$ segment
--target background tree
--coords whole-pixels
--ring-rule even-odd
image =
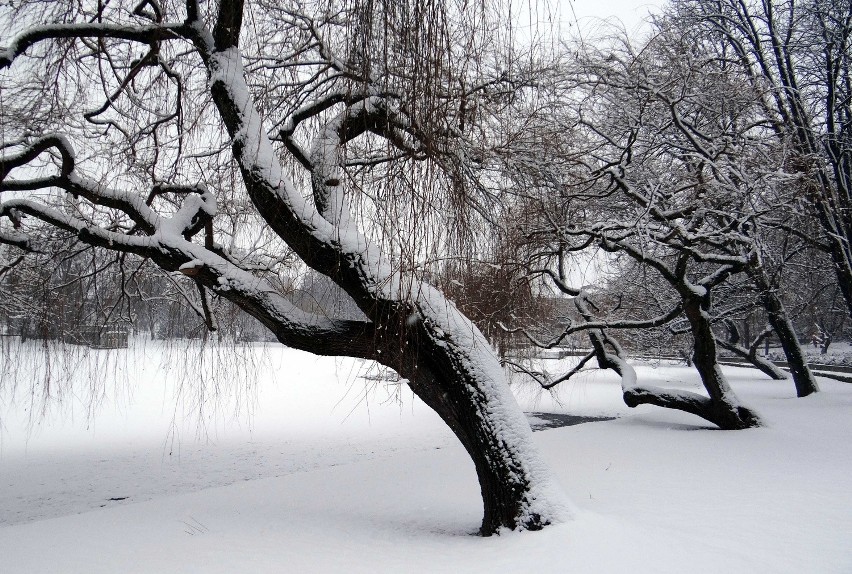
[[[628,39],[618,36],[598,51],[583,45],[565,67],[564,91],[550,107],[567,136],[547,131],[550,144],[542,147],[553,161],[541,161],[518,180],[519,189],[541,188],[541,226],[530,234],[545,237],[543,255],[552,259],[543,269],[553,277],[565,251],[586,251],[591,245],[628,255],[639,265],[657,270],[680,295],[685,310],[700,289],[719,288],[737,274],[748,278],[753,292],[784,349],[800,397],[818,390],[783,300],[782,272],[787,252],[796,252],[814,240],[795,231],[801,218],[796,181],[782,170],[788,154],[772,135],[765,118],[761,94],[737,65],[731,64],[717,46],[676,18],[659,18],[655,23],[656,36],[636,51]],[[696,339],[698,324],[690,318],[695,346],[710,361],[712,330],[705,324],[706,342]],[[710,293],[693,316],[703,324],[703,315],[711,313]],[[701,367],[710,378],[718,370],[709,363]]]
[[[683,26],[700,32],[717,44],[731,66],[736,66],[747,80],[760,105],[765,122],[786,153],[783,169],[822,228],[819,244],[831,257],[838,284],[846,302],[847,312],[852,318],[852,166],[852,83],[850,73],[852,30],[852,2],[816,0],[755,1],[721,0],[710,2],[679,0],[673,4],[673,11]]]

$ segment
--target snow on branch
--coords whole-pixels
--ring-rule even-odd
[[[284,174],[245,81],[240,51],[235,46],[222,51],[213,51],[208,45],[201,48],[209,51],[210,83],[215,101],[232,136],[235,155],[242,169],[248,192],[271,228],[295,250],[303,260],[322,273],[332,276],[350,275],[349,285],[355,292],[348,293],[357,300],[361,298],[372,299],[377,293],[380,298],[392,297],[401,287],[401,275],[392,270],[380,247],[366,238],[349,218],[336,224],[326,220],[311,201],[305,199]],[[326,158],[336,157],[336,148],[327,150]]]
[[[61,157],[61,174],[67,177],[75,168],[75,157],[72,147],[64,136],[60,134],[51,134],[39,138],[24,146],[22,151],[12,154],[3,154],[0,158],[0,184],[13,169],[24,165],[34,160],[43,153],[54,149]]]
[[[710,398],[693,392],[669,389],[647,385],[636,385],[624,390],[624,400],[627,405],[632,408],[642,404],[646,404],[683,411],[700,417],[711,422],[717,423],[712,414],[713,410],[713,403]]]
[[[61,175],[28,180],[7,179],[0,184],[0,191],[35,191],[57,187],[71,195],[84,198],[93,204],[119,210],[129,216],[137,225],[128,234],[106,229],[97,224],[49,206],[34,199],[16,198],[0,203],[0,216],[10,219],[16,228],[20,227],[21,216],[26,215],[75,235],[86,244],[150,258],[166,270],[179,271],[192,278],[199,286],[203,285],[228,298],[241,301],[263,322],[271,326],[278,337],[296,347],[305,348],[305,342],[311,340],[310,334],[320,334],[330,352],[370,358],[370,347],[363,333],[372,333],[372,324],[362,321],[344,321],[305,312],[281,295],[266,281],[247,272],[224,253],[218,253],[210,240],[202,246],[192,242],[191,237],[216,215],[216,197],[205,185],[192,186],[158,185],[146,197],[140,193],[109,188],[73,172]],[[62,157],[73,157],[72,148],[63,137],[51,137],[38,140],[21,153],[4,157],[7,172],[38,156],[41,150],[52,146],[62,150]],[[155,197],[167,193],[184,195],[178,211],[169,217],[155,212],[150,205]],[[32,242],[23,232],[3,232],[0,241],[25,249],[33,249]],[[209,325],[213,326],[213,319],[204,303],[197,310]]]
[[[29,237],[22,233],[14,231],[9,232],[0,230],[0,243],[13,246],[25,251],[30,251],[34,250]]]
[[[76,234],[85,242],[95,246],[136,253],[144,256],[151,247],[151,242],[149,238],[129,235],[107,230],[81,219],[38,202],[26,199],[13,199],[0,203],[0,217],[12,218],[18,213],[26,214],[60,229]]]
[[[138,194],[109,188],[88,178],[74,174],[75,162],[75,152],[65,136],[53,133],[23,145],[23,151],[13,154],[6,154],[0,157],[0,191],[34,191],[42,189],[59,188],[75,197],[82,197],[93,204],[119,210],[131,218],[135,224],[144,230],[150,232],[159,224],[159,216],[149,208]],[[59,176],[29,179],[11,179],[7,177],[14,168],[22,167],[33,161],[44,152],[56,149],[62,160]]]
[[[315,137],[309,159],[312,169],[314,196],[319,211],[325,218],[337,226],[348,227],[348,207],[345,200],[340,152],[341,148],[348,142],[369,131],[387,139],[399,148],[413,149],[404,142],[404,130],[410,129],[411,123],[383,97],[371,96],[347,105],[346,109],[327,122],[319,134]]]
[[[140,26],[124,26],[96,23],[85,24],[54,24],[33,27],[12,40],[6,47],[0,49],[0,69],[9,67],[15,59],[35,44],[45,40],[65,38],[108,38],[121,39],[148,44],[155,44],[163,40],[180,39],[190,37],[194,31],[185,24],[164,24]]]

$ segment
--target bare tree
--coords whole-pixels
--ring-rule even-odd
[[[431,204],[453,189],[452,167],[466,164],[452,143],[477,117],[469,108],[476,95],[482,101],[505,82],[506,71],[475,58],[492,36],[476,33],[453,7],[437,1],[344,4],[259,2],[244,6],[242,0],[179,3],[146,1],[101,3],[89,11],[76,5],[26,2],[12,15],[19,22],[51,22],[24,29],[0,51],[4,97],[1,217],[11,223],[0,239],[22,248],[39,249],[31,233],[36,222],[61,229],[88,245],[147,258],[166,271],[182,273],[202,289],[229,300],[261,322],[284,344],[322,355],[344,355],[374,360],[395,370],[408,380],[410,388],[448,424],[474,461],[484,502],[483,535],[502,529],[538,529],[560,518],[564,510],[560,494],[533,445],[528,423],[509,392],[501,366],[483,334],[412,265],[430,238],[416,234],[436,221]],[[254,235],[269,232],[282,241],[279,255],[292,250],[305,265],[328,277],[354,301],[364,318],[346,319],[303,311],[282,292],[280,263],[273,248],[260,260],[223,243],[223,238],[236,237],[241,245]],[[237,202],[263,225],[233,225],[240,218],[219,216]],[[475,203],[471,198],[449,195],[459,204]],[[429,188],[422,181],[448,182]]]
[[[758,1],[720,0],[709,2],[683,0],[674,3],[674,12],[684,27],[702,32],[719,46],[730,65],[738,67],[757,95],[768,127],[789,153],[783,169],[797,179],[802,195],[822,228],[821,246],[831,256],[838,285],[845,299],[848,313],[852,318],[852,122],[852,86],[850,72],[852,32],[852,2],[815,0]]]
[[[781,260],[777,255],[779,242],[819,243],[801,231],[797,177],[785,173],[786,149],[773,138],[765,120],[762,94],[738,66],[731,64],[713,43],[685,28],[677,18],[656,20],[656,37],[636,51],[627,38],[617,37],[599,51],[583,46],[566,67],[566,95],[557,102],[562,131],[572,136],[552,135],[547,157],[559,156],[545,169],[534,166],[521,174],[519,188],[544,188],[541,226],[530,235],[544,237],[543,261],[560,262],[564,252],[587,250],[591,245],[626,255],[659,273],[681,298],[699,356],[695,365],[711,378],[717,369],[708,362],[715,349],[699,332],[712,336],[712,321],[704,326],[704,316],[712,313],[710,290],[720,288],[733,276],[744,275],[786,353],[799,397],[818,391],[780,292]],[[557,276],[553,262],[546,273]]]
[[[748,277],[740,275],[731,278],[718,288],[711,311],[714,323],[722,330],[725,336],[719,338],[719,346],[738,357],[746,360],[773,380],[787,379],[787,375],[767,357],[761,355],[759,351],[773,333],[773,329],[766,319],[766,314],[760,302],[753,283]]]

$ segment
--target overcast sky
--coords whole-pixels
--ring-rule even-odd
[[[657,9],[662,4],[662,0],[558,0],[559,7],[562,14],[562,20],[574,21],[574,13],[582,26],[592,23],[597,19],[619,18],[625,25],[628,30],[634,29],[647,14]]]
[[[564,37],[575,34],[578,25],[584,36],[594,33],[604,20],[613,21],[620,20],[630,34],[641,32],[641,22],[649,13],[658,10],[665,0],[520,0],[517,24],[518,28],[530,30],[538,25],[540,34],[544,33],[543,28],[558,28],[557,35]]]

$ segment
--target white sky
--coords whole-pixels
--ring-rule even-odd
[[[580,23],[581,29],[589,24],[593,26],[598,19],[619,18],[624,24],[628,31],[633,31],[644,17],[650,12],[656,11],[663,2],[660,0],[556,0],[562,15],[562,19],[573,23],[575,14]]]
[[[575,35],[578,25],[583,36],[594,35],[595,31],[606,21],[613,23],[620,21],[631,36],[641,32],[641,22],[651,12],[657,11],[666,0],[522,0],[517,4],[519,16],[518,28],[534,29],[538,20],[538,25],[548,29],[552,26],[556,36],[566,37]],[[540,29],[539,34],[550,35]]]

